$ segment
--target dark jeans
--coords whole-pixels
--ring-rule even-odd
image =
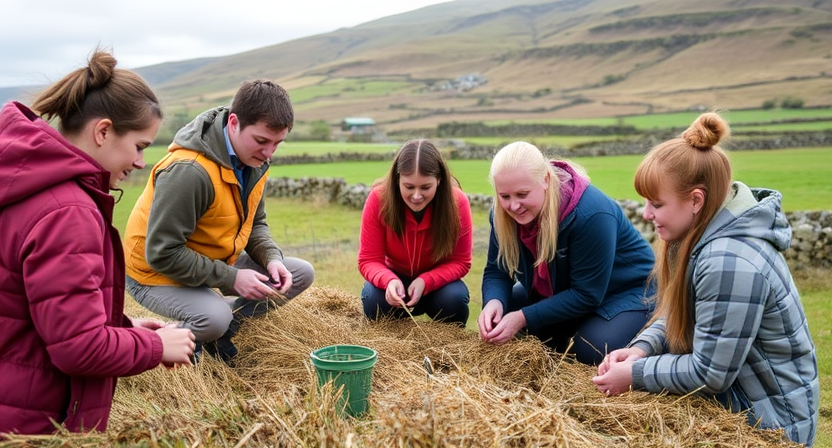
[[[464,328],[469,316],[469,290],[463,281],[457,280],[427,294],[423,295],[412,311],[413,316],[426,314],[434,320],[457,324]],[[385,290],[377,287],[366,281],[361,293],[364,315],[371,319],[376,319],[386,316],[397,318],[407,318],[408,314],[404,309],[389,305],[385,298]],[[406,291],[413,279],[400,277]]]
[[[606,354],[616,349],[623,348],[641,331],[647,322],[649,313],[646,309],[621,312],[609,320],[597,314],[593,313],[572,320],[559,322],[528,332],[542,341],[548,346],[560,353],[573,353],[578,361],[585,364],[594,365],[600,364]],[[519,283],[514,286],[512,304],[510,311],[519,309],[526,305],[527,301],[525,289]],[[568,347],[571,339],[572,346]]]

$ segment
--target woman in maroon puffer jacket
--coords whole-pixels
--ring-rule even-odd
[[[59,118],[60,133],[21,103],[9,102],[0,111],[0,325],[0,441],[3,433],[37,434],[55,432],[54,421],[72,431],[102,430],[106,428],[117,377],[138,374],[160,364],[187,364],[194,345],[191,332],[150,320],[132,321],[123,314],[125,273],[122,247],[117,230],[111,225],[115,199],[108,193],[135,168],[143,169],[142,150],[152,143],[163,115],[154,93],[138,75],[115,67],[116,61],[110,53],[96,49],[87,67],[77,70],[43,92],[32,105],[46,119]]]

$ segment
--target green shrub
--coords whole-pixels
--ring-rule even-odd
[[[786,109],[799,109],[803,108],[804,104],[804,100],[796,97],[788,96],[781,101],[781,108]]]

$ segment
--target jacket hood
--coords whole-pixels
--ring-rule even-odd
[[[185,148],[202,153],[213,161],[231,169],[230,159],[224,143],[218,146],[217,142],[225,142],[224,128],[228,121],[229,111],[228,107],[219,107],[202,112],[192,121],[176,133],[172,143],[169,147],[169,151]]]
[[[560,184],[560,192],[561,194],[558,215],[559,222],[562,222],[576,207],[590,183],[589,179],[576,171],[569,163],[557,160],[553,160],[549,162],[555,169],[555,171],[559,178]]]
[[[0,208],[15,203],[53,186],[76,178],[88,187],[107,193],[110,174],[90,156],[69,142],[55,129],[24,105],[17,102],[9,102],[0,109],[0,179],[4,180],[0,186]]]
[[[758,188],[752,189],[740,182],[733,182],[726,203],[709,224],[693,252],[698,252],[704,245],[717,238],[730,237],[746,237],[762,239],[771,243],[777,250],[782,251],[790,247],[792,232],[791,226],[781,208],[782,194],[775,190]]]

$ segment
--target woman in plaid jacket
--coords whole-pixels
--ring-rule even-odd
[[[651,324],[625,348],[611,352],[593,380],[601,392],[612,396],[632,389],[681,394],[696,392],[712,395],[731,411],[747,411],[749,423],[764,428],[783,428],[788,439],[811,446],[817,429],[819,389],[816,355],[799,295],[781,251],[789,247],[792,231],[780,207],[781,194],[775,190],[751,189],[739,182],[731,182],[731,169],[727,157],[717,144],[730,131],[725,121],[714,112],[701,115],[682,136],[659,145],[648,154],[637,170],[634,187],[646,200],[644,218],[653,222],[660,239],[653,276],[658,282],[657,307]]]

